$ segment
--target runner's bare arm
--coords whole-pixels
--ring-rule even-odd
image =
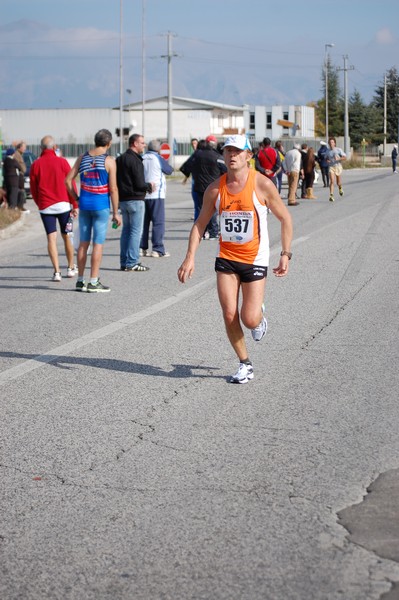
[[[120,227],[122,220],[118,212],[119,202],[119,197],[117,184],[116,171],[116,163],[113,157],[107,156],[105,165],[109,176],[109,192],[111,200],[113,217],[112,215],[112,221],[117,223]]]
[[[79,172],[80,163],[81,163],[82,156],[79,156],[76,160],[72,168],[67,175],[65,179],[65,184],[67,188],[69,195],[77,201],[79,200],[79,196],[78,196],[73,184],[74,180],[78,176]]]

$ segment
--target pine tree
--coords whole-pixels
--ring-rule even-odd
[[[398,142],[398,127],[399,105],[399,75],[396,67],[392,67],[386,74],[387,120],[387,143]],[[380,135],[381,142],[383,138],[384,98],[384,81],[376,88],[374,97],[371,106],[378,115],[378,120],[380,124]]]
[[[329,55],[326,63],[328,79],[328,101],[329,135],[340,136],[344,135],[344,103],[343,94],[339,82],[338,69],[332,65]],[[326,86],[326,72],[324,66],[322,70],[323,94],[323,98],[317,103],[316,116],[316,134],[320,136],[325,136],[325,108]]]
[[[370,131],[369,108],[363,101],[359,92],[355,90],[348,100],[348,108],[349,124],[351,145],[356,149],[360,147],[363,139],[370,141],[370,137],[373,131]]]

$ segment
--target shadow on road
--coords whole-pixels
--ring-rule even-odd
[[[168,371],[149,364],[138,363],[115,359],[99,358],[92,358],[68,356],[50,355],[36,355],[3,351],[5,352],[0,352],[0,357],[31,360],[48,364],[63,369],[72,369],[76,365],[80,365],[97,368],[115,371],[145,375],[153,377],[182,378],[214,378],[225,379],[225,376],[213,375],[213,372],[218,369],[214,367],[198,365],[176,364],[172,364],[172,370]],[[201,371],[197,374],[195,371]]]

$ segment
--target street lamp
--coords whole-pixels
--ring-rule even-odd
[[[119,145],[119,151],[121,155],[123,151],[123,0],[120,0],[120,28],[119,51],[119,87],[120,85],[119,94],[119,138],[120,136]]]
[[[325,44],[325,55],[324,59],[325,71],[325,123],[326,141],[328,145],[329,130],[328,123],[328,60],[327,62],[328,56],[328,48],[330,48],[334,47],[334,43],[327,43],[329,44]]]

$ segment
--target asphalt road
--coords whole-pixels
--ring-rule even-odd
[[[34,207],[21,226],[0,239],[1,318],[0,323],[1,464],[0,591],[1,600],[312,600],[367,600],[398,597],[390,586],[399,579],[398,555],[380,550],[388,545],[399,548],[399,534],[390,524],[399,523],[398,494],[399,443],[398,382],[398,273],[399,178],[386,169],[345,171],[345,197],[330,204],[327,190],[316,188],[317,201],[303,200],[293,211],[295,234],[290,272],[284,280],[269,276],[266,297],[269,334],[257,345],[247,335],[256,378],[245,386],[226,383],[238,364],[227,341],[216,296],[213,263],[216,242],[201,243],[194,278],[183,287],[175,276],[185,252],[193,211],[189,187],[171,181],[168,188],[166,245],[171,258],[142,260],[152,269],[144,274],[119,272],[119,232],[109,228],[101,274],[102,281],[113,289],[110,294],[76,294],[73,279],[54,283],[41,222]],[[359,508],[372,483],[367,499],[376,509],[361,535],[350,539],[348,531],[360,527]],[[278,221],[269,217],[273,267],[280,250]],[[378,498],[382,498],[387,521],[383,521]],[[378,481],[392,483],[378,489]]]

